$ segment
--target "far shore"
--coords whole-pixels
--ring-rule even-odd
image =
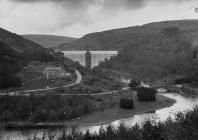
[[[67,126],[97,126],[109,124],[117,120],[119,120],[134,116],[135,115],[142,114],[160,109],[164,108],[169,107],[176,103],[177,102],[173,99],[166,97],[162,95],[157,94],[156,97],[156,101],[154,102],[141,102],[137,101],[136,97],[136,93],[133,93],[133,96],[135,108],[130,110],[122,109],[119,106],[119,102],[118,102],[113,106],[111,108],[105,109],[102,111],[96,111],[84,116],[78,118],[63,122],[52,122],[54,123],[49,122],[31,123],[11,123],[4,125],[9,129],[34,129],[53,128],[61,128]]]

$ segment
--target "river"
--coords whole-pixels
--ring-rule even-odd
[[[173,106],[157,110],[156,110],[152,113],[147,113],[138,115],[134,115],[133,117],[126,118],[112,122],[112,125],[117,126],[121,123],[125,124],[127,126],[131,126],[137,123],[140,123],[145,120],[149,118],[154,119],[157,121],[162,121],[166,120],[169,116],[172,117],[173,117],[175,113],[182,111],[185,111],[190,110],[197,105],[198,105],[198,95],[196,96],[189,96],[183,95],[176,93],[162,93],[162,95],[163,95],[176,100],[176,102]],[[15,131],[5,132],[4,137],[5,135],[5,139],[14,140],[26,140],[28,137],[32,137],[35,133],[43,133],[39,130],[29,130],[31,131],[19,132]],[[84,133],[87,129],[88,130],[93,133],[99,131],[100,126],[82,126],[77,128]],[[61,132],[57,132],[57,134],[59,133]],[[105,124],[104,127],[106,126]]]

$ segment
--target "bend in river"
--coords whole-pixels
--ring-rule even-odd
[[[156,120],[157,121],[162,121],[166,120],[169,116],[174,116],[174,114],[180,111],[185,111],[190,110],[197,105],[198,105],[198,95],[194,96],[187,96],[176,93],[163,93],[164,96],[171,98],[176,100],[176,102],[173,106],[157,110],[156,110],[151,113],[146,113],[138,115],[135,115],[131,117],[115,121],[111,123],[112,125],[117,126],[121,123],[125,124],[126,126],[130,126],[136,124],[136,123],[140,123],[148,118],[152,118]],[[15,140],[21,140],[29,138],[27,137],[31,137],[36,133],[40,134],[43,133],[39,130],[31,130],[29,131],[24,133],[13,131],[9,132],[5,132],[5,137],[8,136],[10,137],[10,140],[12,139]],[[88,129],[91,133],[98,132],[101,126],[80,126],[79,125],[78,130],[84,132]],[[57,131],[57,135],[60,134],[60,131]],[[104,127],[108,125],[103,125]]]

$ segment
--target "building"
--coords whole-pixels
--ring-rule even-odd
[[[85,53],[85,67],[86,67],[90,69],[91,69],[92,65],[91,67],[91,54],[89,50]]]
[[[43,74],[47,77],[45,78],[50,79],[65,78],[69,77],[72,75],[70,73],[66,73],[64,69],[61,67],[46,67],[44,71],[43,70]]]

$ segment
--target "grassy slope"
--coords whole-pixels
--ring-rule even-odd
[[[62,44],[54,49],[58,51],[65,50],[84,50],[88,49],[95,50],[119,50],[125,47],[129,44],[135,42],[136,38],[141,38],[148,35],[154,35],[159,33],[162,28],[167,27],[175,26],[178,27],[187,35],[192,39],[192,42],[196,47],[198,43],[197,35],[198,37],[198,20],[182,20],[180,21],[168,21],[152,23],[141,26],[137,26],[125,28],[111,30],[107,31],[99,32],[88,34],[77,40],[71,43],[63,44]]]
[[[59,46],[61,44],[65,43],[69,43],[76,40],[76,38],[68,37],[61,36],[51,35],[34,34],[33,34],[29,34],[25,35],[22,35],[23,37],[32,41],[39,44],[44,47],[46,48],[50,48]]]

